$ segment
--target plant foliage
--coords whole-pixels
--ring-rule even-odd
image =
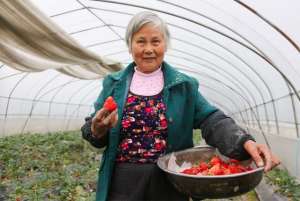
[[[0,199],[21,201],[26,200],[30,201],[39,200],[62,200],[69,201],[94,200],[98,169],[101,155],[101,150],[93,149],[87,142],[82,139],[80,132],[63,132],[43,134],[26,134],[0,138]]]

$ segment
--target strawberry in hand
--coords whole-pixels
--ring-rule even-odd
[[[117,107],[117,103],[115,101],[112,96],[109,96],[105,101],[103,107],[110,112],[114,111]]]

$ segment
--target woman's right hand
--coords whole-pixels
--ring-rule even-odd
[[[108,130],[116,125],[118,120],[118,116],[117,109],[116,109],[110,113],[109,112],[109,111],[104,108],[101,108],[96,114],[93,118],[91,127],[92,135],[97,138],[101,138],[106,134]]]

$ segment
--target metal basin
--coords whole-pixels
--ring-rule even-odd
[[[240,195],[249,191],[256,187],[260,182],[263,176],[263,167],[258,167],[250,160],[240,162],[244,165],[250,165],[254,169],[247,172],[235,174],[228,175],[212,176],[207,176],[189,175],[180,173],[172,168],[169,164],[170,158],[173,157],[172,160],[175,158],[176,165],[181,166],[185,161],[185,163],[189,162],[193,164],[199,161],[208,161],[214,154],[220,155],[215,148],[207,146],[201,146],[188,149],[181,151],[171,153],[163,156],[158,159],[158,165],[162,170],[166,172],[168,178],[177,190],[183,193],[188,195],[193,198],[199,199],[214,198],[225,198]],[[221,156],[222,158],[225,156]]]

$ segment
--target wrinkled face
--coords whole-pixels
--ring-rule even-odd
[[[135,62],[138,68],[138,70],[144,73],[150,73],[158,69],[160,66],[163,60],[166,49],[166,43],[162,32],[157,28],[150,24],[146,24],[137,32],[133,35],[131,45],[131,52],[133,59]]]

